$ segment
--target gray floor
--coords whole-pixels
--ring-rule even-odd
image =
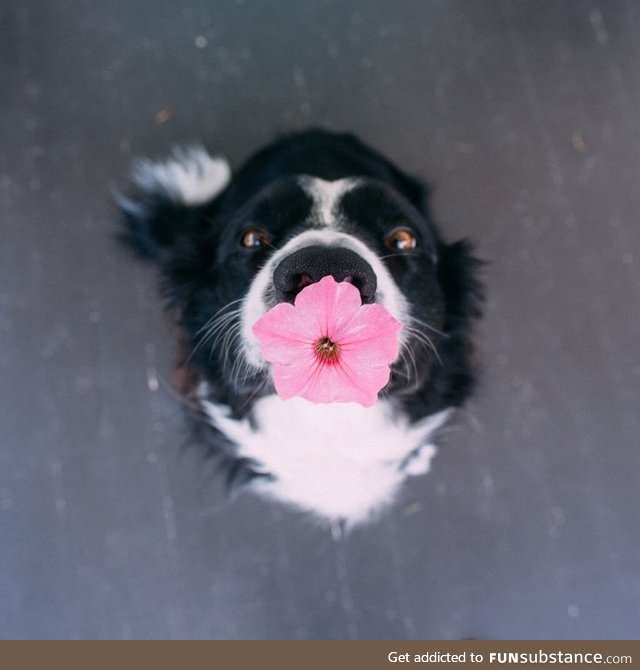
[[[632,0],[242,1],[4,2],[0,8],[0,179],[2,240],[0,250],[0,637],[281,638],[637,638],[640,632],[640,418],[640,4]],[[471,235],[488,261],[489,302],[480,337],[486,367],[481,390],[446,437],[430,476],[413,481],[383,520],[339,542],[304,518],[248,497],[225,503],[220,480],[196,450],[185,449],[186,425],[168,382],[173,351],[150,269],[133,261],[113,243],[110,189],[123,183],[135,155],[162,156],[177,141],[202,140],[236,164],[278,133],[314,125],[352,131],[434,185],[434,210],[449,238]]]

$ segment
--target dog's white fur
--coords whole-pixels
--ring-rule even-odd
[[[237,455],[254,461],[256,471],[273,474],[273,481],[258,480],[259,492],[279,500],[288,502],[299,509],[337,520],[342,519],[350,525],[366,520],[392,501],[406,476],[427,473],[436,450],[431,440],[450,415],[450,409],[440,412],[410,426],[406,420],[395,415],[391,401],[380,401],[368,409],[353,403],[316,405],[300,398],[285,400],[273,395],[257,401],[253,422],[230,419],[223,407],[204,400],[202,406],[213,424],[237,446]]]
[[[169,160],[161,162],[141,160],[134,166],[133,183],[146,193],[161,192],[178,202],[193,206],[207,202],[218,195],[227,185],[232,174],[228,162],[221,156],[211,156],[203,147],[197,146],[175,147]]]

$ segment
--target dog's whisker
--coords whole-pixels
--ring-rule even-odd
[[[407,379],[411,381],[412,375],[412,370],[414,378],[416,384],[419,379],[419,372],[417,363],[415,357],[414,352],[410,348],[406,348],[404,352],[404,359],[407,371]]]
[[[217,341],[212,346],[210,352],[210,357],[212,356],[218,341],[220,341],[220,346],[223,353],[222,364],[225,375],[229,364],[229,354],[232,344],[240,334],[241,323],[237,321],[215,340]]]
[[[234,378],[234,370],[239,370],[244,362],[244,357],[239,352],[242,342],[241,331],[239,326],[228,339],[226,342],[225,359],[225,370],[228,363],[232,350],[235,350],[234,362],[231,367],[230,373],[230,377]],[[238,373],[236,372],[236,377],[238,377]]]
[[[189,363],[198,351],[206,344],[212,341],[211,348],[215,347],[221,335],[224,335],[230,323],[239,321],[240,309],[235,309],[230,312],[222,312],[222,310],[217,311],[218,316],[214,319],[209,319],[208,325],[191,352],[188,361]],[[233,303],[229,303],[224,309],[228,309],[239,301],[233,301]],[[197,332],[203,332],[202,328]]]
[[[242,341],[240,336],[233,341],[236,342],[236,362],[234,365],[231,376],[237,386],[243,383],[255,375],[255,368],[245,357],[242,352]],[[269,376],[264,375],[262,380],[261,387],[269,383]]]
[[[396,257],[403,257],[410,256],[417,257],[419,254],[408,251],[405,252],[389,254],[379,257],[379,260],[385,260]]]
[[[422,327],[427,329],[433,332],[442,337],[448,338],[449,336],[448,334],[440,330],[428,323],[410,314],[409,318],[411,322]]]
[[[208,336],[199,341],[193,349],[191,353],[187,362],[191,362],[191,361],[201,348],[202,349],[206,344],[210,343],[210,351],[213,350],[217,344],[221,337],[223,337],[226,332],[223,328],[219,328],[214,331],[208,334]],[[210,352],[209,361],[211,358],[211,351]]]
[[[212,326],[205,334],[198,343],[198,347],[203,346],[208,343],[216,336],[225,333],[230,323],[232,323],[236,317],[236,315],[229,315]]]
[[[212,340],[217,335],[225,330],[227,326],[233,319],[233,317],[227,317],[229,318],[222,319],[218,322],[212,325],[197,342],[192,353],[196,353],[198,349],[199,349]]]
[[[217,317],[227,310],[232,306],[238,303],[243,302],[244,298],[242,298],[231,301],[218,310],[215,314],[211,316],[208,320],[195,334],[196,336],[208,327],[212,323],[214,322]]]
[[[442,360],[439,352],[436,345],[430,337],[424,333],[417,329],[411,327],[407,327],[407,332],[412,336],[415,341],[428,349],[434,356],[440,364],[442,364]]]
[[[222,328],[227,322],[234,319],[238,317],[240,313],[240,309],[236,309],[231,311],[232,312],[222,314],[216,318],[216,320],[210,323],[203,337],[205,337],[212,332],[214,332],[218,329]]]

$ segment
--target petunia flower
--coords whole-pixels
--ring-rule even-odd
[[[294,305],[280,302],[254,324],[253,331],[260,343],[263,358],[272,364],[272,373],[277,394],[284,399],[299,396],[315,403],[356,402],[366,407],[376,403],[378,393],[389,381],[391,364],[398,357],[400,324],[383,306],[376,304],[362,305],[359,290],[349,282],[338,283],[330,276],[325,276],[318,282],[305,287],[296,297]]]

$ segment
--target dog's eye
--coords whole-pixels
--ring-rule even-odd
[[[242,246],[247,249],[256,249],[270,244],[271,240],[270,236],[263,230],[256,228],[251,228],[244,232],[241,239]]]
[[[403,252],[411,251],[417,247],[417,240],[415,234],[408,228],[401,227],[395,229],[385,237],[385,242],[386,246],[396,251]]]

